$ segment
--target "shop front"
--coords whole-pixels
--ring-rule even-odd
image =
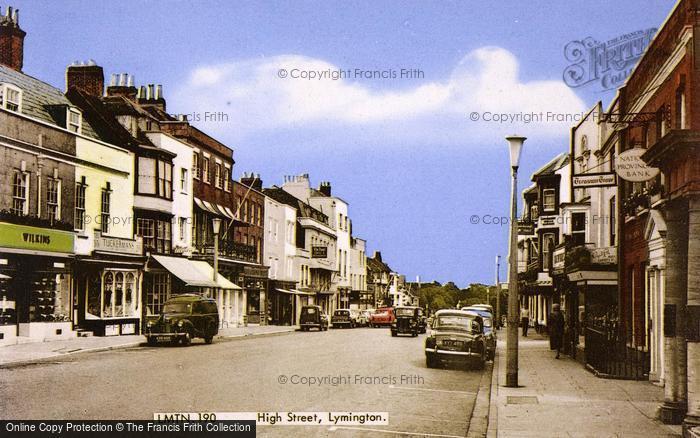
[[[267,322],[267,305],[266,291],[268,287],[268,267],[246,265],[243,270],[242,277],[242,281],[244,292],[246,298],[245,312],[247,324],[260,324],[265,325]]]
[[[98,336],[111,336],[139,334],[141,329],[142,300],[144,256],[141,238],[131,239],[103,236],[99,231],[95,231],[93,253],[77,259],[76,265],[74,318],[78,327],[78,333],[89,332]]]
[[[19,342],[22,338],[34,340],[56,339],[74,337],[73,324],[71,320],[71,294],[74,242],[74,232],[68,231],[0,222],[0,345],[7,345]]]

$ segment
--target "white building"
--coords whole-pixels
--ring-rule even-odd
[[[161,132],[147,132],[146,135],[151,142],[158,147],[174,153],[172,172],[172,212],[173,216],[172,223],[172,245],[174,253],[188,256],[192,255],[192,220],[194,199],[193,194],[193,183],[190,173],[193,166],[193,148],[188,144],[168,134]]]

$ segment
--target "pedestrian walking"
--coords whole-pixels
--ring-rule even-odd
[[[528,330],[529,326],[529,321],[530,313],[528,308],[522,308],[521,311],[521,315],[522,333],[523,337],[527,337]]]
[[[553,304],[552,311],[549,316],[548,325],[550,340],[550,350],[556,350],[556,354],[555,359],[559,359],[563,340],[563,335],[565,323],[565,320],[560,308],[560,304]]]

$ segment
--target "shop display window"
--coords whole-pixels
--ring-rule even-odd
[[[17,323],[16,306],[15,298],[11,293],[9,287],[10,278],[0,278],[0,325],[11,325]]]
[[[137,271],[106,270],[100,275],[96,275],[89,281],[87,293],[87,316],[94,319],[101,318],[132,318],[138,316]]]
[[[46,273],[37,273],[34,277],[31,283],[29,314],[29,322],[70,322],[70,298],[71,280],[70,275],[66,274]]]

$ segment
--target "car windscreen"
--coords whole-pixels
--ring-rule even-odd
[[[312,308],[307,308],[303,311],[307,314],[316,314],[316,310],[318,309]]]
[[[474,332],[473,328],[479,326],[476,322],[473,317],[464,316],[458,315],[444,315],[438,317],[435,324],[435,328],[452,329],[460,330],[468,332]]]
[[[402,309],[400,308],[395,310],[395,315],[398,316],[413,316],[414,312],[414,310],[412,309]]]
[[[166,303],[163,309],[163,313],[187,313],[187,314],[191,313],[192,303]]]

